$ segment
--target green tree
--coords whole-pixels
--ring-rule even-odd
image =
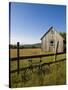
[[[64,39],[64,52],[66,52],[66,32],[60,32],[60,34]]]

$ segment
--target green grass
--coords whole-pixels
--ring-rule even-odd
[[[57,62],[56,64],[46,65],[42,67],[42,70],[38,69],[40,68],[35,68],[34,67],[33,72],[29,69],[25,72],[25,69],[24,71],[20,71],[18,76],[17,72],[11,74],[11,87],[15,87],[13,88],[18,87],[27,87],[40,86],[55,85],[62,85],[66,84],[66,61],[61,61],[63,62]],[[49,57],[45,57],[41,58],[42,62],[40,63],[47,63],[55,60],[54,59],[56,57],[52,56],[47,56]],[[26,67],[31,65],[31,63],[27,60],[29,59],[26,59],[22,60],[18,63],[20,63],[20,68]],[[15,61],[11,61],[11,70],[13,70],[17,69],[17,62]],[[60,54],[62,55],[57,55],[57,59],[56,60],[60,60],[66,57],[66,54]],[[34,64],[35,63],[39,63],[40,62],[40,58],[36,58],[32,59],[33,66]],[[31,50],[33,53],[33,51],[36,52],[36,50]],[[26,54],[32,53],[30,52]],[[41,53],[46,54],[44,52]],[[38,49],[37,52],[39,52]]]

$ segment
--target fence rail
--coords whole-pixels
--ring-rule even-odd
[[[20,68],[19,67],[19,71],[23,71],[24,69],[28,69],[32,68],[31,69],[41,66],[41,67],[45,65],[55,64],[56,63],[61,62],[66,60],[66,58],[64,58],[64,59],[56,61],[45,63],[34,65],[32,67],[31,66]],[[14,70],[11,70],[10,73],[18,72],[18,69]]]
[[[30,58],[39,58],[51,56],[57,55],[64,54],[64,52],[61,52],[57,53],[45,54],[36,55],[30,56],[22,56],[10,58],[10,60],[14,61],[18,60],[19,57],[19,60],[22,60]]]

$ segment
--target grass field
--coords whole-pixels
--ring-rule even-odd
[[[33,69],[33,73],[31,70],[27,70],[24,77],[24,74],[25,70],[20,72],[18,76],[17,71],[16,73],[12,73],[11,76],[11,87],[23,87],[38,86],[53,85],[61,85],[66,84],[66,61],[64,61],[54,64],[49,65],[51,66],[47,65],[43,66],[43,69],[45,73],[41,72],[43,71],[38,68]],[[48,53],[48,54],[53,52],[44,52],[39,48],[36,49],[20,49],[20,56],[24,56],[35,55],[44,54]],[[20,68],[21,68],[25,67],[30,66],[30,62],[28,60],[24,59],[25,60],[22,60],[18,63],[20,63]],[[54,58],[54,56],[50,56],[48,57],[43,57],[41,60],[43,61],[40,63],[43,63],[47,62],[45,63],[52,61],[54,61],[55,56]],[[13,70],[17,69],[17,62],[15,61],[11,61],[11,70]],[[16,57],[17,55],[17,50],[15,49],[11,49],[11,51],[10,56],[12,57]],[[57,55],[57,60],[60,60],[66,57],[66,54],[60,54],[62,55]],[[40,62],[40,58],[33,58],[32,61],[33,65],[35,62],[35,65],[38,61],[38,63]]]
[[[43,51],[39,48],[34,48],[32,49],[21,49],[19,50],[20,54],[20,56],[28,56],[35,55],[44,54],[48,53],[48,54],[53,52],[45,52]],[[17,55],[17,49],[12,49],[10,50],[11,54],[11,57],[16,57]]]

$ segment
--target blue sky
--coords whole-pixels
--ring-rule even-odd
[[[10,35],[11,33],[10,42],[13,44],[17,44],[15,43],[20,42],[22,44],[28,44],[39,43],[40,41],[40,39],[47,30],[52,26],[54,26],[55,29],[59,32],[65,32],[66,30],[66,8],[65,6],[55,5],[42,4],[38,4],[22,3],[16,3],[12,2],[11,5],[11,14],[10,12],[11,16],[10,15],[11,19],[11,24]]]

